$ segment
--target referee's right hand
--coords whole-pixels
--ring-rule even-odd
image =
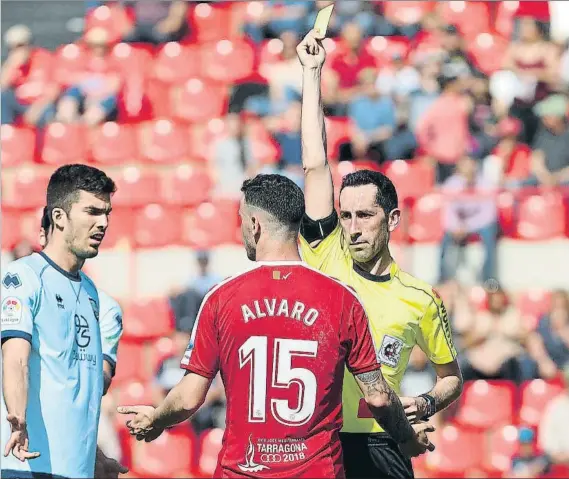
[[[4,451],[4,457],[7,457],[11,451],[14,456],[22,462],[26,460],[34,459],[40,456],[40,452],[29,452],[29,440],[27,430],[27,426],[25,420],[9,413],[6,417],[11,426],[11,434]]]
[[[399,445],[401,452],[408,457],[414,457],[422,455],[427,451],[431,452],[435,450],[434,444],[430,442],[427,433],[435,431],[435,427],[427,422],[423,421],[413,424],[412,426],[416,434],[413,439],[405,443]]]

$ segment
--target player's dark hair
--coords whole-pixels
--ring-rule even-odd
[[[398,207],[398,196],[394,185],[390,179],[382,173],[370,170],[360,170],[344,176],[340,190],[340,195],[344,188],[362,186],[372,184],[377,187],[376,203],[381,207],[386,215]]]
[[[271,215],[280,223],[292,231],[297,232],[305,212],[305,205],[303,192],[293,181],[284,176],[276,174],[258,174],[254,178],[244,181],[241,190],[244,194],[245,200],[245,204],[261,209]]]
[[[81,190],[99,196],[104,196],[113,194],[116,190],[116,186],[113,180],[102,171],[96,168],[80,164],[70,164],[58,168],[51,176],[47,189],[47,207],[48,219],[50,218],[54,208],[62,208],[66,213],[70,212],[72,206],[78,199]]]
[[[51,221],[50,219],[48,207],[46,205],[43,210],[40,226],[44,230],[46,234],[49,232],[51,225]]]

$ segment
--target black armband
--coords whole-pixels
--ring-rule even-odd
[[[312,219],[305,214],[301,220],[300,233],[305,240],[309,243],[318,240],[322,240],[329,236],[335,229],[338,223],[338,217],[337,212],[334,210],[328,217],[317,220]]]
[[[435,398],[428,394],[422,394],[418,397],[421,397],[425,399],[427,404],[427,411],[426,415],[421,419],[426,420],[433,416],[437,411],[436,410],[436,405]]]

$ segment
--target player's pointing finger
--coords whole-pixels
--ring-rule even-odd
[[[118,407],[117,408],[117,412],[121,414],[138,414],[141,410],[142,406],[120,406]]]

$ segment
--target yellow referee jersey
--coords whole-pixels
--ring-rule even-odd
[[[456,351],[452,339],[451,329],[445,308],[440,298],[431,286],[400,270],[397,264],[393,263],[389,274],[382,276],[372,275],[355,265],[343,238],[339,222],[333,232],[313,248],[301,236],[300,247],[304,261],[311,266],[341,281],[355,289],[366,310],[376,348],[378,360],[382,365],[382,371],[389,385],[399,394],[401,381],[407,367],[411,351],[416,344],[423,350],[431,361],[437,364],[451,363],[456,357]],[[384,431],[372,417],[354,377],[346,369],[343,390],[343,409],[344,423],[343,432],[358,433],[372,433]]]

